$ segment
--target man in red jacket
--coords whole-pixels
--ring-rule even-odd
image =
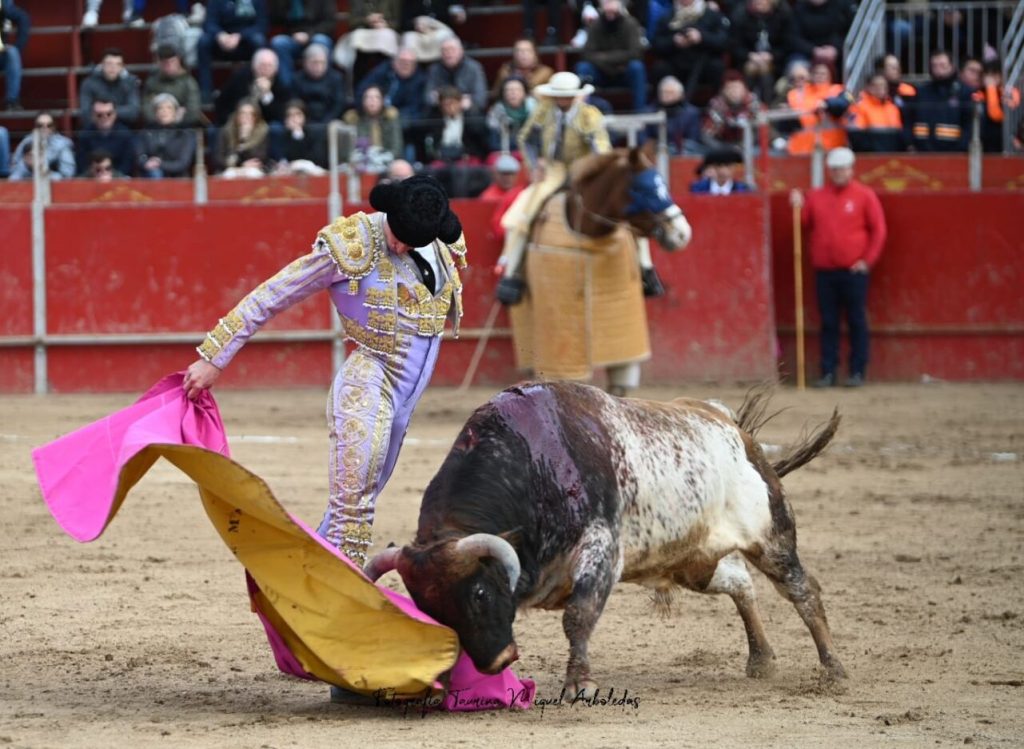
[[[826,158],[830,184],[823,188],[812,190],[806,198],[796,189],[790,194],[793,205],[802,207],[803,231],[808,238],[810,261],[816,272],[816,286],[821,323],[821,376],[815,387],[835,386],[839,355],[839,326],[841,312],[845,310],[849,329],[851,349],[847,387],[858,387],[864,384],[869,352],[869,333],[866,312],[866,302],[870,271],[879,258],[886,239],[886,222],[878,197],[870,188],[853,179],[854,154],[849,148],[841,147],[830,151]]]

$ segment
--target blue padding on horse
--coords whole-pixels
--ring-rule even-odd
[[[631,201],[626,210],[626,215],[633,215],[641,213],[650,213],[659,214],[674,205],[664,180],[656,169],[650,168],[639,173],[634,177],[629,192]]]

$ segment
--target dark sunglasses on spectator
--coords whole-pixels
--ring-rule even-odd
[[[37,121],[34,125],[38,128],[44,128],[51,129],[54,127],[54,123],[51,119],[51,121]]]
[[[111,165],[95,165],[93,170],[97,173],[110,173],[114,170]]]
[[[96,117],[102,118],[106,118],[113,117],[115,113],[114,110],[106,110],[104,111],[95,111],[94,113]]]

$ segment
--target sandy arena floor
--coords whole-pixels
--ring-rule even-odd
[[[0,397],[0,603],[0,747],[254,747],[537,746],[626,747],[1022,746],[1024,737],[1024,389],[1019,385],[871,385],[862,391],[780,392],[775,403],[790,407],[761,433],[765,442],[786,443],[839,405],[845,419],[832,450],[785,481],[797,516],[802,559],[821,582],[837,649],[852,677],[837,687],[820,679],[813,643],[794,610],[755,572],[766,625],[778,658],[778,676],[763,682],[744,677],[746,649],[741,623],[729,598],[682,593],[670,620],[654,617],[646,590],[622,584],[616,589],[591,645],[593,670],[602,687],[639,701],[633,706],[565,704],[518,713],[406,714],[392,708],[358,708],[329,704],[326,685],[293,680],[277,673],[258,620],[249,611],[240,567],[209,525],[192,484],[168,464],[158,465],[133,493],[103,538],[82,546],[63,536],[41,502],[30,461],[30,448],[131,402],[131,396]],[[265,478],[285,505],[313,524],[321,517],[327,481],[322,391],[222,392],[219,398],[236,459]],[[410,540],[420,496],[463,421],[492,392],[478,388],[467,395],[431,390],[419,408],[395,474],[378,506],[377,542]],[[558,697],[567,649],[557,612],[535,612],[518,618],[519,674],[536,679],[540,698]],[[714,396],[738,406],[742,388],[691,387],[642,391],[645,397]]]

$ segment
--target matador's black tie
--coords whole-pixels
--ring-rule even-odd
[[[415,249],[410,249],[409,253],[420,272],[424,284],[432,295],[435,293],[436,284],[434,272],[429,262]]]

